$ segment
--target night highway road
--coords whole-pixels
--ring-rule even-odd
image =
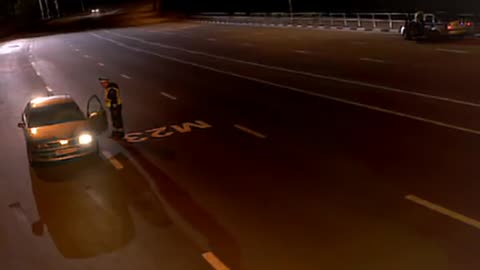
[[[480,258],[477,253],[480,237],[480,94],[477,77],[480,66],[480,39],[430,43],[406,42],[399,35],[382,33],[216,25],[193,22],[168,22],[149,26],[42,35],[0,43],[0,130],[3,135],[0,190],[0,247],[3,269],[65,270],[70,269],[176,269],[289,270],[337,269],[393,270],[418,269],[480,269]],[[88,98],[94,94],[102,97],[103,91],[96,79],[105,75],[120,84],[127,136],[119,142],[102,135],[100,156],[29,168],[22,131],[16,127],[25,104],[33,97],[54,93],[71,95],[85,111]]]

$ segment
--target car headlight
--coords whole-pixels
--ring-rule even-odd
[[[93,141],[93,137],[89,134],[83,134],[79,136],[79,144],[84,145],[89,144]]]

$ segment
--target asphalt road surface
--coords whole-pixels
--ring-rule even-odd
[[[474,39],[435,43],[408,42],[393,34],[322,30],[214,25],[191,22],[173,22],[150,26],[44,35],[6,42],[0,45],[0,130],[2,135],[0,173],[0,249],[2,269],[145,269],[239,269],[244,270],[379,269],[479,269],[478,251],[480,236],[480,165],[480,92],[478,86],[478,71],[480,67],[480,42]],[[15,127],[29,98],[49,93],[70,94],[82,107],[93,94],[103,97],[97,79],[100,75],[109,77],[121,85],[127,134],[123,141],[113,141],[102,134],[100,156],[29,169],[22,131]]]

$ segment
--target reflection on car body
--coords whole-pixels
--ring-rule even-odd
[[[103,131],[107,128],[105,112],[101,106],[97,106],[98,109],[94,112],[88,112],[87,118],[83,113],[73,99],[67,95],[57,95],[53,96],[36,98],[27,103],[21,118],[21,122],[17,125],[23,129],[26,141],[28,158],[31,164],[38,162],[57,161],[80,157],[96,153],[98,150],[98,143],[95,134]],[[98,102],[91,98],[89,102],[89,109],[91,102]]]

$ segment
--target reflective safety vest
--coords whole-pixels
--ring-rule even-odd
[[[112,104],[112,101],[114,104],[121,105],[122,103],[122,101],[120,96],[120,92],[119,88],[110,86],[104,89],[104,94],[105,106],[108,108],[110,108]],[[116,98],[113,99],[109,96],[110,91],[113,91],[111,90],[115,91],[115,96]],[[115,100],[115,99],[116,99],[116,103]]]

